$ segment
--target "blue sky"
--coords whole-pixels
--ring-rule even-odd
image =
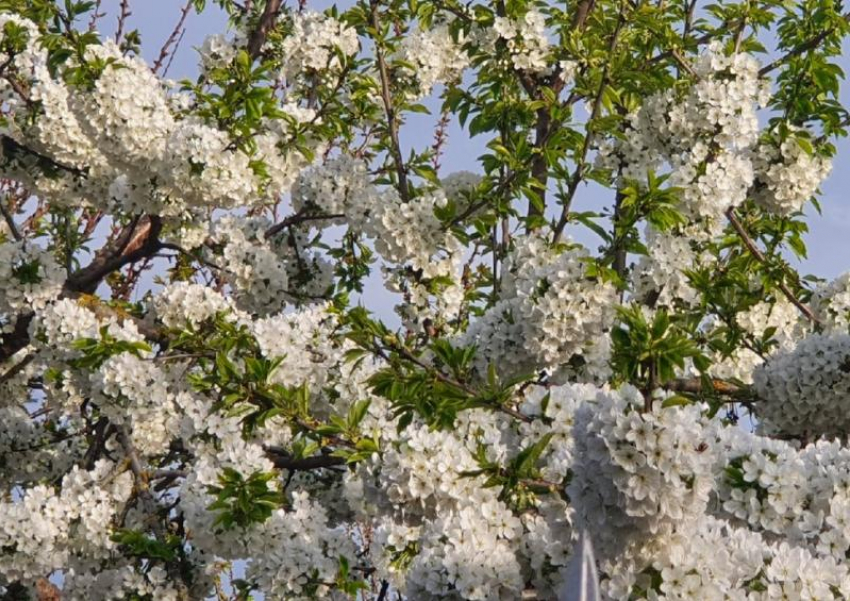
[[[831,175],[824,185],[822,201],[823,215],[818,215],[811,206],[808,207],[810,232],[806,239],[809,249],[809,259],[800,266],[803,273],[811,273],[820,277],[831,278],[850,268],[850,205],[846,198],[846,191],[850,184],[850,172],[845,165],[850,153],[850,142],[841,139]],[[163,42],[168,38],[178,19],[183,2],[176,0],[136,0],[131,3],[132,13],[126,29],[138,29],[142,33],[144,56],[151,61],[155,59]],[[227,17],[214,6],[210,6],[202,15],[190,14],[187,21],[188,28],[168,76],[176,79],[195,76],[197,57],[194,48],[199,47],[208,33],[224,31]],[[477,170],[476,159],[483,150],[483,138],[469,139],[454,123],[449,132],[448,144],[442,162],[442,175],[461,170]],[[423,148],[432,142],[437,115],[429,116],[414,115],[402,132],[402,146]],[[595,188],[580,189],[574,205],[576,211],[598,210],[611,203],[611,192]],[[110,14],[100,21],[99,28],[104,34],[114,32],[118,0],[103,0],[104,7]],[[308,0],[308,8],[321,11],[333,3],[327,0]],[[593,248],[599,241],[591,235],[578,235],[579,239]],[[850,62],[846,54],[839,62],[844,69],[850,71]],[[349,5],[351,1],[344,1],[337,4],[342,7]],[[845,83],[842,88],[845,97],[849,90]]]

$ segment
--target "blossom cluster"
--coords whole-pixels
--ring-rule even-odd
[[[820,283],[814,291],[811,304],[816,316],[826,331],[840,333],[850,333],[850,272],[844,272],[831,281]]]
[[[307,72],[336,72],[342,67],[338,53],[344,56],[354,55],[360,47],[356,31],[352,28],[334,18],[312,11],[304,11],[293,15],[290,34],[282,41],[280,50],[283,55],[283,63],[282,74],[288,78]]]
[[[233,35],[229,37],[225,34],[214,34],[207,36],[199,50],[201,65],[202,70],[206,72],[211,71],[217,68],[223,68],[230,64],[236,57],[240,48],[245,46],[248,37],[244,31],[236,30]]]
[[[62,480],[59,491],[45,485],[37,485],[28,489],[20,501],[5,501],[0,504],[0,542],[4,549],[14,549],[14,553],[3,553],[0,557],[0,575],[7,581],[21,580],[31,581],[55,570],[69,568],[84,571],[96,567],[100,561],[109,557],[116,544],[112,541],[110,523],[132,493],[132,475],[127,472],[120,473],[115,464],[102,459],[89,472],[75,467]]]
[[[598,540],[598,551],[603,561],[649,538],[682,531],[700,518],[706,509],[713,482],[713,454],[710,430],[699,405],[664,407],[664,401],[655,401],[650,412],[640,412],[644,399],[637,390],[626,387],[614,394],[599,394],[594,405],[586,405],[576,414],[576,460],[573,465],[575,477],[566,490],[585,526]]]
[[[630,118],[626,136],[619,142],[601,149],[599,162],[624,177],[643,182],[650,171],[660,172],[666,164],[670,174],[670,184],[682,188],[681,206],[691,219],[717,220],[728,209],[744,202],[756,176],[751,156],[758,139],[759,128],[756,109],[765,104],[768,90],[758,76],[759,64],[753,57],[743,53],[726,56],[718,44],[712,44],[692,67],[696,80],[682,96],[675,90],[667,90],[649,97]]]
[[[513,65],[515,69],[533,72],[546,72],[549,68],[548,62],[550,50],[550,45],[547,33],[545,15],[535,10],[529,10],[521,18],[495,17],[493,25],[493,30],[506,45]]]
[[[803,205],[812,197],[831,171],[831,160],[815,155],[812,150],[807,150],[802,144],[810,144],[807,139],[792,135],[780,141],[771,138],[760,143],[754,150],[754,165],[756,172],[754,200],[770,212],[780,215],[786,216],[802,209]]]
[[[844,435],[850,427],[847,417],[850,394],[850,334],[813,334],[804,338],[792,349],[778,352],[753,373],[754,387],[760,399],[756,412],[762,428],[767,432],[810,438]]]
[[[779,125],[759,134],[758,107],[774,106],[757,59],[720,41],[677,58],[677,82],[644,98],[611,93],[648,12],[626,22],[602,5],[563,29],[570,16],[551,6],[454,7],[360,5],[345,13],[273,8],[275,3],[221,3],[234,29],[203,41],[197,81],[168,82],[136,54],[133,35],[96,44],[96,34],[56,35],[66,26],[0,13],[1,169],[15,195],[0,221],[0,597],[39,596],[35,587],[52,579],[65,599],[181,599],[261,595],[270,599],[361,598],[505,600],[558,598],[568,587],[576,540],[593,540],[604,599],[847,599],[850,590],[850,273],[817,287],[811,297],[814,320],[804,321],[798,308],[810,295],[775,290],[772,256],[756,268],[765,230],[799,211],[829,173],[831,148],[809,131]],[[613,213],[563,212],[566,226],[612,217],[598,232],[605,246],[595,255],[545,219],[588,180],[640,187],[650,171],[680,205],[628,205],[620,193]],[[472,131],[499,132],[478,172],[438,173],[446,135],[456,116]],[[442,85],[445,115],[431,151],[398,142],[398,128]],[[396,328],[366,310],[368,276],[381,276],[401,321]],[[539,172],[525,161],[547,163],[548,207],[526,220],[518,207]],[[634,79],[636,92],[673,81],[672,62],[652,61],[660,71]],[[580,135],[576,101],[601,82],[603,91]],[[723,213],[737,209],[754,240],[729,237]],[[585,161],[591,153],[605,171],[556,165],[551,158]],[[724,287],[705,291],[704,274],[717,267]],[[742,403],[753,417],[754,434],[735,423]],[[591,39],[606,28],[609,65]]]
[[[689,231],[681,232],[663,232],[651,227],[647,227],[645,243],[648,253],[641,257],[631,274],[632,280],[632,291],[637,298],[644,299],[653,298],[656,307],[672,307],[679,303],[690,306],[699,300],[699,293],[691,286],[687,271],[711,262],[711,256],[705,252],[699,252]]]
[[[445,191],[439,188],[404,201],[395,189],[380,189],[369,181],[365,165],[362,161],[343,155],[304,172],[297,181],[293,193],[293,206],[298,210],[331,217],[313,222],[317,227],[324,228],[345,216],[350,228],[372,239],[379,254],[390,264],[410,264],[416,269],[425,269],[434,254],[452,242],[434,211],[447,205]]]
[[[778,353],[792,350],[797,343],[810,332],[809,324],[803,321],[796,306],[783,296],[777,299],[762,301],[735,315],[734,322],[750,340],[766,341],[770,344],[766,351],[758,352],[746,346],[737,347],[729,356],[714,352],[714,362],[711,368],[712,376],[729,380],[739,380],[748,384],[752,384],[754,370],[764,363],[765,357],[769,358]],[[715,332],[724,328],[724,324],[717,318],[711,318],[706,325],[706,332]]]
[[[486,373],[488,364],[512,365],[506,377],[546,370],[561,378],[571,371],[592,378],[605,378],[610,350],[607,337],[599,336],[613,325],[616,290],[614,285],[590,274],[589,254],[580,247],[553,247],[542,237],[531,235],[515,242],[516,248],[506,262],[499,300],[482,316],[472,323],[460,339],[461,345],[475,345],[478,350],[476,360],[482,373]]]
[[[289,145],[299,122],[317,119],[314,111],[284,104],[281,117],[264,119],[253,134],[251,147],[241,146],[231,132],[208,119],[185,113],[185,93],[170,93],[170,84],[157,76],[141,58],[125,55],[114,42],[88,46],[82,61],[100,65],[91,85],[70,83],[46,67],[46,54],[38,43],[31,44],[32,51],[11,57],[31,93],[27,99],[10,90],[10,119],[5,131],[14,139],[53,161],[52,172],[47,178],[36,155],[16,153],[4,156],[5,169],[41,196],[67,206],[91,206],[97,209],[143,212],[183,219],[192,208],[249,206],[275,199],[288,190],[298,172],[308,164],[307,157]],[[209,53],[225,61],[232,53],[221,50],[222,42],[211,42]],[[314,151],[320,142],[307,139],[306,143]],[[37,104],[37,115],[29,109]]]
[[[0,291],[0,321],[5,316],[13,316],[23,311],[42,310],[48,302],[58,297],[61,292],[65,273],[54,257],[52,253],[30,242],[24,241],[12,241],[0,244],[0,278],[4,284]]]
[[[470,60],[463,48],[464,42],[463,32],[458,33],[458,39],[454,37],[449,23],[433,24],[430,29],[418,30],[404,38],[398,59],[410,64],[413,68],[411,74],[417,81],[420,96],[428,96],[436,84],[445,84],[457,82],[461,78],[464,71],[469,65]]]

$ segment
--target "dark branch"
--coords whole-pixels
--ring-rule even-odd
[[[260,55],[268,34],[274,27],[282,4],[282,0],[267,0],[264,10],[261,16],[257,27],[252,34],[249,40],[248,47],[248,51],[250,56],[255,60]]]
[[[93,294],[104,277],[128,264],[154,254],[162,247],[158,238],[162,225],[160,218],[155,216],[146,216],[135,220],[123,229],[121,233],[111,242],[103,247],[88,266],[74,273],[65,284],[65,290],[69,292]]]
[[[270,239],[285,229],[305,222],[321,220],[335,219],[344,218],[343,214],[317,214],[297,213],[286,218],[282,221],[272,226],[265,232],[264,237]]]
[[[291,471],[306,471],[327,468],[346,464],[346,460],[341,457],[330,455],[318,455],[302,458],[294,458],[286,451],[278,447],[266,446],[264,448],[268,457],[278,469],[285,469]]]

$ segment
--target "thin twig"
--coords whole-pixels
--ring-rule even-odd
[[[754,241],[749,235],[743,225],[734,212],[734,208],[730,208],[726,214],[731,224],[740,237],[752,256],[763,264],[767,264],[767,259],[763,252],[758,248]],[[820,324],[820,320],[814,315],[810,308],[803,303],[790,289],[784,281],[777,282],[781,291],[792,304],[807,318],[815,324]]]
[[[286,218],[282,221],[270,227],[264,234],[265,239],[270,239],[285,229],[305,222],[321,220],[339,219],[345,216],[342,214],[315,214],[297,213]]]
[[[432,147],[433,151],[432,164],[435,172],[439,172],[441,165],[440,160],[443,153],[445,144],[448,137],[448,127],[451,119],[449,111],[443,112],[435,130],[434,143]]]
[[[130,0],[121,0],[120,9],[120,13],[118,19],[118,23],[115,35],[115,42],[119,44],[124,32],[124,28],[127,20],[132,14],[130,10]]]
[[[91,17],[88,24],[88,31],[91,32],[95,31],[97,25],[97,21],[101,18],[107,14],[105,12],[101,13],[100,11],[102,0],[96,0],[95,4],[93,8]]]
[[[193,5],[193,0],[187,0],[182,10],[178,21],[175,27],[161,48],[159,55],[152,68],[153,72],[157,73],[162,66],[165,60],[169,56],[171,46],[178,42],[182,35],[181,31],[185,31],[184,24]],[[175,45],[174,51],[175,53],[177,48]]]
[[[761,68],[758,73],[761,78],[782,65],[791,59],[816,48],[828,37],[836,31],[838,27],[830,27],[821,31],[816,35],[795,47],[779,58]],[[846,13],[841,17],[846,21],[850,21],[850,13]]]
[[[173,52],[171,52],[168,62],[163,70],[162,77],[166,77],[171,67],[186,33],[186,28],[184,27],[175,45]]]
[[[370,0],[372,25],[375,30],[375,53],[381,81],[381,93],[388,125],[391,147],[391,151],[397,175],[399,192],[403,202],[408,202],[410,192],[408,187],[407,176],[400,145],[399,136],[399,126],[389,85],[389,74],[381,42],[377,39],[382,28],[378,8],[379,4],[377,0]]]
[[[583,179],[586,166],[586,158],[594,137],[591,127],[601,111],[604,92],[609,84],[609,69],[617,44],[619,36],[625,22],[625,16],[621,10],[618,20],[617,25],[612,35],[608,51],[608,58],[603,69],[598,90],[594,100],[592,110],[586,125],[587,130],[581,152],[576,162],[576,169],[572,178],[569,183],[561,214],[553,232],[553,241],[559,240],[569,220],[570,208],[579,185]]]

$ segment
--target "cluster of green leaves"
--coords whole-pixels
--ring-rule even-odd
[[[333,456],[343,458],[348,465],[369,459],[372,455],[381,451],[380,433],[376,431],[369,436],[365,435],[362,429],[362,423],[367,414],[371,401],[367,398],[351,404],[345,416],[339,415],[331,415],[326,423],[317,426],[312,430],[317,435],[338,442],[343,441],[345,443],[332,452]],[[310,446],[311,451],[318,450],[318,444],[314,443]],[[307,456],[306,452],[300,455]]]
[[[253,524],[265,522],[275,510],[283,506],[284,498],[276,483],[277,475],[273,472],[254,472],[246,477],[234,468],[225,467],[219,475],[219,484],[208,488],[209,493],[216,496],[215,501],[208,506],[209,510],[218,513],[213,526],[227,530],[235,528],[246,528]]]
[[[649,224],[657,230],[665,232],[685,223],[686,219],[678,209],[678,205],[681,192],[680,188],[663,186],[670,176],[666,175],[658,176],[652,172],[648,172],[646,182],[628,180],[618,191],[618,203],[615,208],[616,214],[613,220],[613,231],[610,236],[605,231],[594,230],[608,242],[610,250],[606,258],[613,262],[618,252],[638,254],[648,254],[641,240],[638,224],[644,222]]]
[[[21,262],[13,266],[12,271],[12,276],[22,284],[34,285],[42,281],[40,274],[40,271],[42,266],[39,259],[35,259],[28,262]]]
[[[333,258],[336,262],[335,270],[337,290],[341,292],[363,292],[363,281],[371,272],[370,266],[373,261],[374,252],[362,239],[362,237],[353,232],[349,231],[342,238],[340,246],[336,248],[324,245],[329,257]]]
[[[488,447],[480,442],[474,455],[480,469],[465,472],[461,475],[468,477],[485,476],[484,488],[500,487],[499,498],[517,511],[521,511],[535,507],[539,495],[551,494],[555,490],[563,490],[567,482],[548,483],[543,480],[539,466],[541,458],[554,435],[549,432],[537,441],[522,449],[504,465],[488,458]]]
[[[149,353],[153,350],[147,343],[139,341],[130,341],[118,339],[109,332],[109,325],[103,325],[99,330],[100,338],[83,338],[76,340],[72,343],[72,348],[81,352],[82,356],[69,361],[70,365],[75,368],[87,371],[95,371],[105,363],[110,357],[124,353],[130,353],[140,358],[143,353]]]
[[[671,316],[665,309],[657,310],[650,321],[639,305],[619,309],[620,322],[612,331],[612,339],[614,344],[613,357],[613,366],[616,374],[623,381],[633,383],[645,391],[651,391],[676,377],[677,370],[685,369],[687,360],[691,360],[700,371],[705,371],[710,364],[687,330],[682,328],[675,315]]]
[[[248,433],[265,425],[268,420],[276,416],[284,416],[295,419],[309,416],[309,391],[306,386],[289,387],[273,381],[271,377],[285,358],[269,359],[259,356],[241,356],[238,363],[223,352],[217,352],[213,360],[201,359],[201,371],[190,375],[190,382],[196,390],[216,397],[212,410],[222,411],[229,416],[241,416],[244,430]]]
[[[266,61],[256,64],[245,49],[240,49],[232,62],[225,66],[206,72],[197,83],[184,82],[184,88],[193,93],[198,104],[195,113],[229,132],[237,147],[251,151],[255,151],[253,135],[261,131],[266,119],[281,119],[287,116],[280,107],[279,100],[275,96],[272,84],[276,75],[275,70],[276,66],[273,61]]]
[[[843,71],[836,61],[842,54],[842,41],[850,30],[850,25],[842,12],[842,3],[813,0],[803,0],[792,5],[788,5],[776,24],[775,31],[778,37],[778,52],[789,56],[775,78],[777,88],[773,96],[771,108],[777,111],[770,124],[775,126],[782,122],[797,126],[809,126],[822,129],[828,135],[838,134],[844,135],[848,121],[848,113],[839,100],[840,79],[844,77]],[[800,47],[807,49],[803,52],[793,52]],[[819,40],[815,46],[810,43],[813,39]]]
[[[176,560],[182,553],[182,540],[179,536],[171,534],[165,536],[165,540],[151,537],[143,531],[129,529],[118,529],[111,536],[112,541],[122,546],[124,553],[130,556],[145,559],[150,561],[171,562]]]
[[[485,383],[475,382],[473,370],[476,349],[472,347],[456,347],[444,339],[435,340],[424,349],[409,348],[406,343],[379,321],[373,320],[365,309],[359,307],[347,312],[348,337],[360,347],[349,352],[347,360],[358,361],[368,354],[376,354],[386,361],[387,366],[371,376],[369,382],[372,392],[389,400],[398,423],[398,429],[403,431],[417,416],[434,429],[450,429],[454,424],[459,412],[473,408],[507,409],[519,385],[529,380],[532,376],[519,376],[503,382],[497,376],[495,366],[491,365]],[[424,354],[426,350],[430,356],[427,361]]]

